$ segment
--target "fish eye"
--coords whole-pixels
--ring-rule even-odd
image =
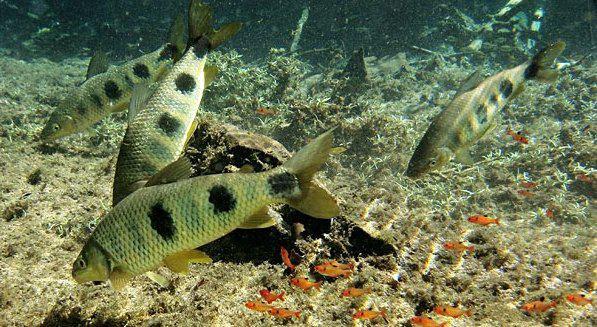
[[[54,124],[53,126],[53,130],[56,131],[58,131],[60,129],[60,125],[58,124]]]
[[[436,159],[431,159],[429,163],[431,167],[432,166],[435,166],[437,163]]]
[[[79,258],[76,262],[77,263],[75,263],[78,269],[85,269],[86,267],[86,263],[84,259],[83,258]]]

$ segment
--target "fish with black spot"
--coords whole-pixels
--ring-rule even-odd
[[[181,155],[188,140],[195,130],[195,120],[205,87],[215,77],[215,69],[205,66],[208,53],[236,34],[241,27],[240,23],[230,23],[215,31],[212,25],[212,9],[199,1],[192,0],[189,7],[189,38],[187,48],[182,57],[160,81],[151,86],[141,85],[135,88],[130,104],[129,113],[129,123],[119,150],[113,187],[113,206],[128,195],[144,185],[149,179],[166,166],[176,161]]]
[[[68,93],[51,115],[40,135],[41,142],[49,142],[83,131],[112,113],[121,111],[126,109],[132,95],[133,88],[140,83],[150,83],[160,80],[163,75],[172,68],[173,63],[179,59],[185,48],[184,18],[180,16],[175,19],[171,28],[168,43],[152,52],[126,62],[121,65],[109,67],[106,55],[102,52],[98,52],[91,58],[85,80],[82,84]]]
[[[556,58],[564,51],[565,43],[561,41],[552,44],[537,54],[529,61],[516,67],[498,73],[483,80],[479,70],[466,79],[450,104],[436,116],[418,144],[410,160],[405,174],[412,178],[417,178],[432,171],[438,170],[454,158],[463,163],[472,164],[469,150],[473,145],[496,127],[497,115],[507,104],[524,90],[525,83],[529,80],[534,80],[550,83],[554,82],[558,76],[557,70],[551,68]]]
[[[142,188],[136,191],[115,206],[100,222],[86,243],[73,265],[72,275],[78,283],[109,280],[114,288],[120,289],[128,283],[132,277],[149,272],[163,265],[177,273],[186,273],[190,262],[211,262],[210,258],[196,248],[215,240],[239,228],[251,229],[272,227],[276,222],[268,215],[268,205],[284,203],[312,217],[326,219],[339,215],[339,208],[333,196],[311,180],[328,158],[332,147],[332,131],[330,130],[312,141],[281,166],[268,171],[257,173],[233,173],[201,176]],[[169,165],[160,175],[168,177]]]

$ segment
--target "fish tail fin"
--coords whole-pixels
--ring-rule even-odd
[[[473,312],[472,314],[472,310],[468,310],[465,312],[465,316],[469,317],[472,316]]]
[[[292,207],[310,216],[317,218],[331,218],[339,215],[339,208],[337,203],[333,196],[327,191],[312,181],[314,175],[328,158],[332,147],[333,135],[333,128],[321,135],[304,147],[290,159],[283,164],[284,169],[298,178],[300,189],[300,196],[288,199],[288,204]]]
[[[205,4],[200,0],[191,0],[189,7],[189,25],[188,30],[189,36],[187,44],[187,51],[191,48],[195,48],[196,53],[198,50],[205,51],[210,51],[216,48],[224,42],[234,36],[239,31],[242,26],[241,22],[235,22],[227,24],[218,30],[213,29],[213,11],[211,7]]]
[[[285,293],[285,291],[281,291],[280,295],[278,297],[279,300],[284,301],[285,301],[284,297]]]
[[[467,249],[470,251],[474,251],[474,246],[469,246]]]
[[[526,69],[524,75],[526,79],[533,79],[544,82],[550,83],[556,80],[558,76],[558,71],[551,68],[555,60],[565,49],[566,43],[562,41],[559,41],[550,45],[542,50],[533,57],[529,65]]]
[[[496,218],[495,223],[496,221],[496,225],[500,225],[500,219]]]
[[[177,15],[169,29],[168,35],[168,43],[172,45],[176,49],[175,53],[173,57],[175,62],[181,57],[186,45],[185,38],[185,23],[183,14]]]
[[[321,281],[314,283],[313,287],[318,290],[319,290],[322,283]]]

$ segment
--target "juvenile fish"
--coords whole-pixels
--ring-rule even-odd
[[[40,135],[40,139],[46,143],[84,130],[112,113],[124,110],[129,103],[134,86],[143,83],[151,83],[159,80],[180,56],[184,48],[184,19],[177,17],[170,31],[169,42],[155,51],[144,55],[118,66],[114,66],[108,69],[107,58],[101,53],[96,54],[91,60],[87,73],[87,79],[78,87],[69,92],[50,116]]]
[[[435,117],[414,151],[405,174],[412,178],[417,178],[429,172],[439,169],[455,157],[460,161],[466,163],[472,163],[468,149],[496,126],[496,116],[504,106],[524,90],[524,84],[529,80],[537,80],[543,82],[554,82],[558,75],[556,70],[550,68],[557,56],[561,54],[565,47],[565,43],[560,41],[551,45],[536,55],[528,62],[511,69],[505,70],[478,83],[480,76],[473,76],[466,81],[448,107]]]
[[[201,176],[167,184],[141,188],[116,205],[100,222],[88,240],[73,265],[72,276],[79,283],[110,280],[114,289],[121,289],[134,276],[165,266],[174,272],[187,273],[189,262],[210,262],[210,258],[196,248],[220,238],[237,228],[265,228],[276,224],[267,214],[267,205],[283,202],[308,215],[318,218],[330,218],[338,215],[339,209],[336,201],[328,192],[312,182],[313,176],[327,159],[332,145],[332,131],[328,131],[314,140],[281,166],[262,173],[236,173]]]
[[[241,23],[229,23],[216,32],[211,25],[213,20],[211,8],[198,1],[191,1],[189,8],[189,39],[187,49],[182,57],[166,75],[157,84],[155,91],[150,88],[138,87],[133,95],[129,111],[129,123],[120,148],[115,170],[113,189],[113,205],[115,205],[128,195],[144,185],[154,175],[153,184],[165,176],[155,176],[157,172],[175,161],[180,157],[189,138],[194,132],[194,122],[202,97],[206,82],[213,79],[214,70],[204,71],[205,63],[209,52],[238,32]]]

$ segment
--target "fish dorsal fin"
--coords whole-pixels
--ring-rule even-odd
[[[96,51],[90,60],[86,75],[86,81],[92,77],[107,71],[109,66],[108,62],[108,58],[105,52],[101,51]]]
[[[237,228],[244,229],[248,229],[267,228],[272,226],[276,224],[272,217],[268,214],[268,207],[266,206],[259,210],[259,211],[252,215],[241,225]]]
[[[169,269],[175,273],[186,274],[189,272],[188,265],[189,267],[189,263],[210,263],[214,261],[205,253],[199,250],[195,249],[186,250],[175,253],[164,258],[163,263]]]
[[[217,67],[213,66],[206,65],[204,68],[204,72],[205,86],[206,87],[210,85],[216,77],[216,76],[219,72],[219,70]]]
[[[477,69],[463,80],[461,84],[454,97],[455,98],[462,94],[471,90],[475,88],[482,82],[484,78],[483,79],[482,69]]]
[[[144,83],[142,83],[135,86],[132,93],[131,99],[129,104],[128,119],[129,124],[131,123],[142,108],[144,107],[148,100],[154,92],[156,88],[156,83],[151,85]]]
[[[171,183],[185,179],[189,178],[193,172],[191,163],[187,157],[183,156],[177,160],[171,163],[150,178],[144,186],[146,187]]]

